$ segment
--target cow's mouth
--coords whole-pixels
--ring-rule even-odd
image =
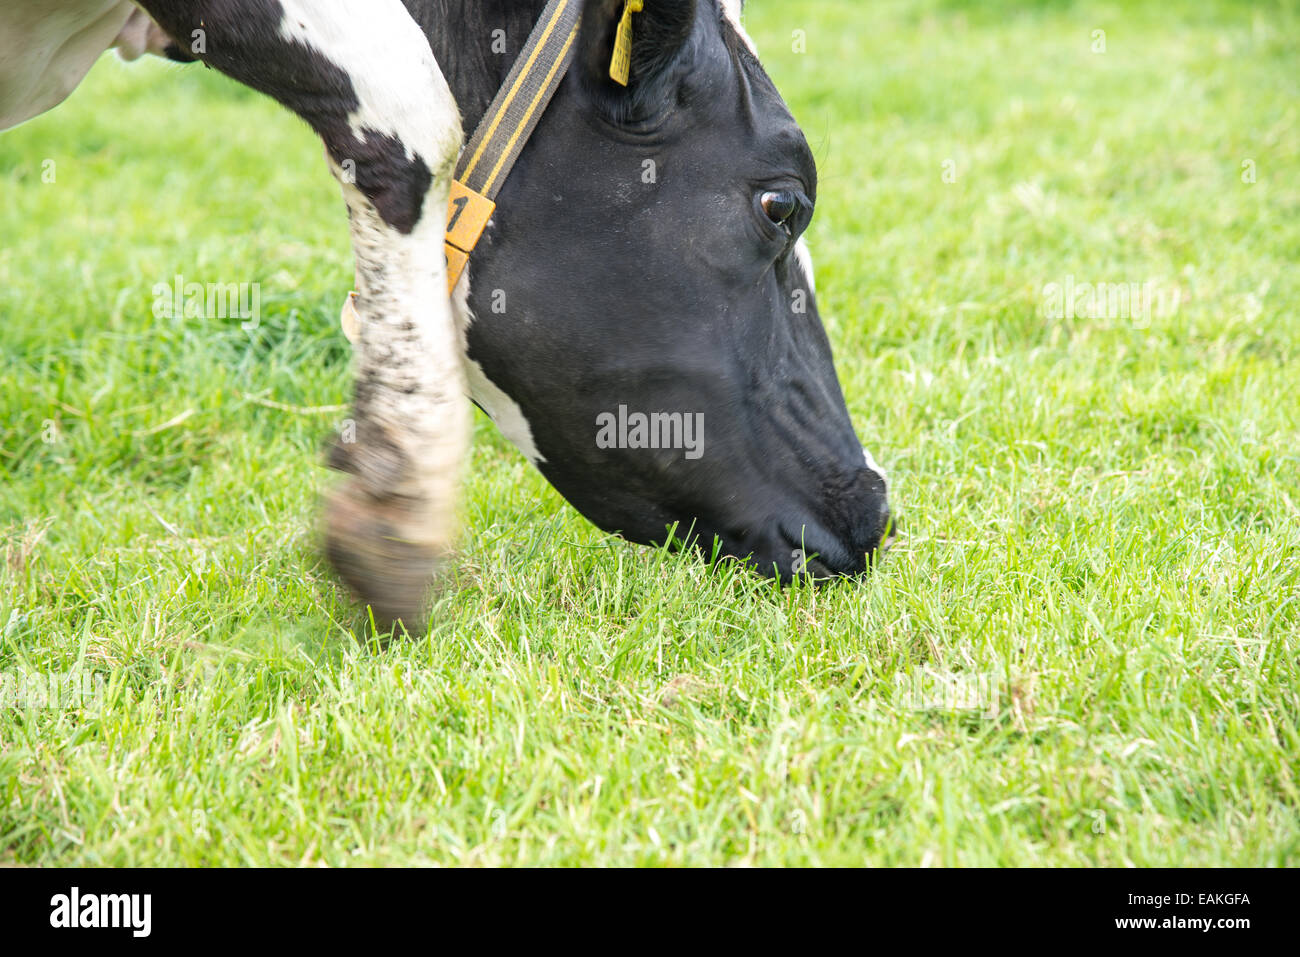
[[[791,558],[790,577],[810,579],[819,582],[858,577],[866,574],[896,542],[898,525],[886,502],[881,502],[879,509],[879,523],[863,536],[863,529],[856,529],[850,534],[842,538],[822,529],[813,535],[811,526],[805,526],[801,534],[792,534],[784,527],[780,530],[783,538],[789,545]]]

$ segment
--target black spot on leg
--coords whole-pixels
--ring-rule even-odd
[[[386,271],[383,264],[368,258],[364,260],[358,260],[357,267],[359,279],[363,284],[365,288],[372,289],[382,288],[382,284],[386,277]]]
[[[349,159],[354,165],[356,186],[374,205],[379,214],[388,225],[408,235],[420,221],[424,199],[432,184],[432,172],[419,154],[408,158],[404,145],[397,137],[364,127],[358,140],[348,128],[345,142],[337,145],[326,136],[326,145],[336,163],[342,165]]]

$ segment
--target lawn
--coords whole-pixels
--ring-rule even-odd
[[[337,320],[353,272],[342,205],[316,141],[297,119],[208,70],[103,60],[67,105],[0,138],[0,692],[0,865],[353,864],[1300,865],[1300,11],[1294,3],[993,3],[752,0],[747,24],[818,156],[822,183],[811,237],[823,313],[858,433],[888,471],[904,537],[865,583],[779,589],[735,567],[712,568],[597,533],[479,416],[464,489],[461,549],[427,635],[378,643],[320,556],[316,528],[324,442],[347,418],[350,354]],[[261,321],[173,316],[154,301],[177,274],[196,282],[259,283]],[[1111,296],[1060,298],[1087,285]]]

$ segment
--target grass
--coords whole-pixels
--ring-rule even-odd
[[[891,474],[906,536],[864,585],[777,590],[736,569],[713,569],[596,533],[480,418],[465,486],[463,547],[429,635],[378,645],[320,558],[313,523],[326,475],[319,450],[347,412],[305,409],[347,402],[350,357],[336,320],[352,270],[341,204],[314,140],[294,118],[207,70],[104,62],[59,111],[0,137],[0,471],[0,668],[10,692],[32,674],[89,674],[94,706],[0,710],[0,864],[455,864],[1295,865],[1300,862],[1300,186],[1300,14],[1294,4],[882,3],[753,0],[747,23],[818,154],[823,180],[812,238],[824,315],[858,432]],[[151,288],[179,274],[198,282],[260,282],[263,320],[249,331],[236,320],[155,318]],[[1052,317],[1043,287],[1066,282],[1153,283],[1165,301],[1149,318]]]

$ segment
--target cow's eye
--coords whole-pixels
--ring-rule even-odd
[[[777,226],[784,226],[797,210],[799,204],[798,197],[791,191],[769,191],[762,195],[760,203],[766,216]]]

